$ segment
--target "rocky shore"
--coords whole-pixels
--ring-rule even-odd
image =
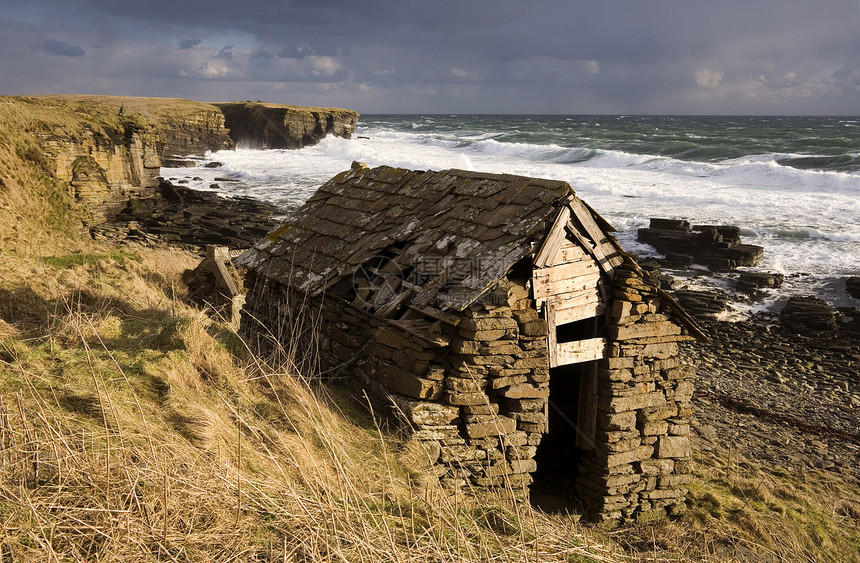
[[[694,425],[701,449],[727,451],[789,471],[817,468],[832,470],[860,479],[860,341],[855,329],[844,329],[824,337],[803,336],[786,331],[774,315],[756,317],[743,322],[704,321],[703,325],[712,342],[688,347],[683,350],[687,358],[697,365],[697,382],[694,401],[696,421]]]
[[[91,228],[90,233],[95,239],[119,242],[141,242],[149,244],[168,243],[178,243],[200,247],[207,245],[222,245],[234,249],[248,248],[280,223],[275,217],[283,211],[272,205],[248,198],[236,197],[222,197],[215,193],[196,190],[162,180],[150,197],[131,199],[123,210],[110,221]]]

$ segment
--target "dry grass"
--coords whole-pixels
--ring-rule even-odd
[[[1,268],[0,318],[4,319],[0,363],[0,560],[178,561],[183,560],[229,561],[518,561],[613,560],[614,555],[569,520],[544,516],[502,497],[476,498],[439,489],[402,463],[415,455],[414,445],[382,432],[365,409],[277,366],[264,365],[243,350],[242,343],[226,326],[183,304],[177,282],[182,269],[194,263],[192,256],[174,251],[153,251],[138,255],[75,261],[11,255]]]

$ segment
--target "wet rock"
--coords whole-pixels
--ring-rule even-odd
[[[224,165],[223,164],[223,163],[215,161],[211,161],[213,162],[209,162],[204,165],[205,168],[219,168]]]
[[[776,272],[742,272],[737,284],[736,289],[745,293],[755,295],[759,289],[775,289],[781,287],[784,281],[784,275]]]
[[[676,291],[672,294],[681,306],[691,315],[697,319],[713,319],[728,308],[729,298],[727,294],[718,290],[699,290],[683,289]]]
[[[162,181],[156,189],[153,197],[130,200],[124,210],[110,223],[91,230],[91,234],[96,238],[143,240],[149,242],[158,239],[201,246],[208,245],[224,245],[235,249],[248,247],[280,224],[273,216],[281,210],[272,205],[247,198],[225,198],[212,193],[199,191]]]
[[[835,310],[824,300],[813,296],[796,296],[790,298],[780,314],[780,323],[783,328],[793,333],[808,335],[817,335],[821,333],[834,333],[837,329]]]
[[[848,294],[856,299],[860,299],[860,276],[853,276],[846,279],[846,290]]]
[[[696,225],[691,228],[689,222],[683,220],[652,218],[649,227],[638,230],[638,240],[651,245],[666,256],[666,262],[673,265],[703,264],[714,270],[729,270],[743,266],[755,266],[763,258],[764,250],[761,246],[740,244],[740,227],[734,226]]]

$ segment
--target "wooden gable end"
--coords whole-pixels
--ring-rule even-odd
[[[605,288],[612,277],[614,268],[623,262],[621,251],[614,239],[601,227],[590,209],[578,197],[572,199],[559,210],[550,229],[533,254],[532,287],[536,307],[541,310],[549,326],[549,346],[551,367],[591,361],[604,357],[605,340],[596,334],[598,316],[605,312],[610,298]],[[585,323],[585,328],[578,332],[581,336],[573,339],[559,338],[558,328],[572,323]],[[604,220],[599,219],[600,223],[609,226]],[[594,323],[588,324],[588,319],[594,319]],[[588,326],[594,326],[591,335]]]

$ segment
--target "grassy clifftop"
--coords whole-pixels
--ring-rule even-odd
[[[81,220],[92,221],[111,207],[121,206],[134,192],[154,183],[165,147],[177,151],[200,144],[200,139],[213,148],[225,148],[232,145],[223,126],[223,116],[214,106],[186,100],[89,96],[41,96],[37,97],[0,97],[0,238],[7,248],[44,248],[86,246]],[[208,137],[200,131],[210,131]]]

